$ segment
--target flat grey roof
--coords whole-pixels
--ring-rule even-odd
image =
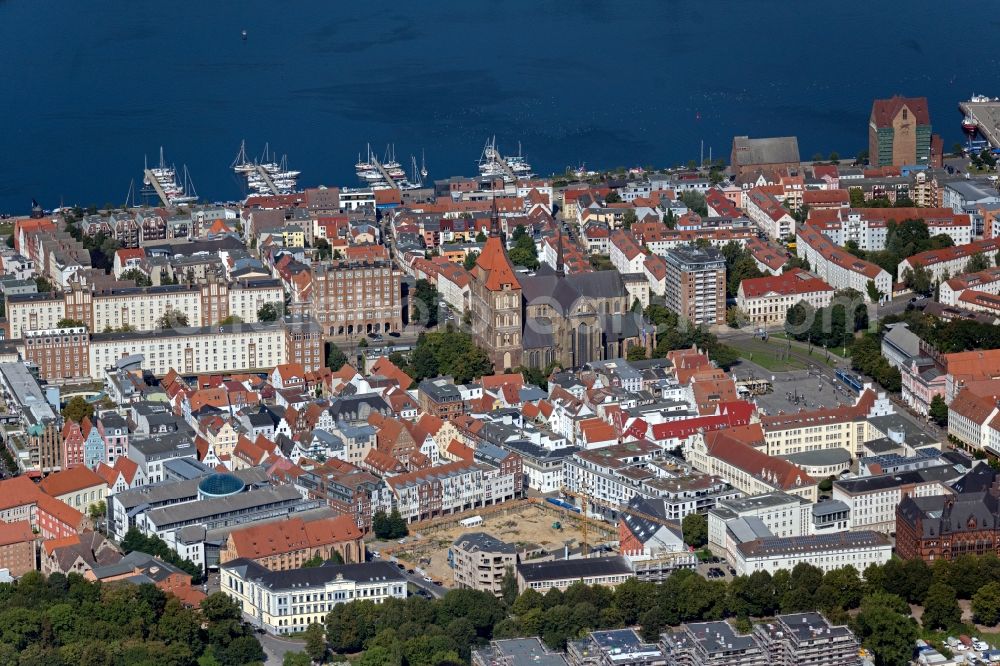
[[[147,514],[147,519],[157,527],[200,520],[227,513],[251,511],[256,508],[301,499],[301,494],[293,487],[288,485],[251,490],[224,497],[174,504],[150,510]]]
[[[619,556],[593,558],[549,561],[534,563],[521,563],[517,565],[517,571],[526,581],[531,582],[549,580],[560,580],[612,575],[627,575],[633,573],[631,567],[623,557]]]

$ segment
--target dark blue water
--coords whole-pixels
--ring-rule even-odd
[[[200,196],[218,201],[240,197],[239,183],[228,168],[242,138],[258,154],[266,141],[303,173],[300,184],[354,184],[353,163],[368,141],[381,150],[392,141],[402,162],[425,149],[431,178],[472,172],[485,139],[495,133],[504,152],[515,152],[518,140],[537,171],[550,173],[585,162],[589,168],[680,164],[699,157],[700,141],[726,158],[733,134],[798,135],[803,158],[833,150],[852,156],[867,145],[866,123],[873,98],[897,93],[928,96],[934,125],[949,147],[961,136],[957,103],[974,92],[1000,96],[1000,70],[994,50],[982,48],[999,25],[984,18],[988,3],[957,0],[794,2],[787,0],[722,0],[705,4],[670,0],[423,0],[407,2],[270,1],[175,3],[42,3],[25,0],[0,0],[0,211],[26,212],[33,196],[45,205],[123,202],[132,179],[140,180],[144,154],[154,160],[163,144],[170,162],[188,165]]]

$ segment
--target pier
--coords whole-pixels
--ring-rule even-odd
[[[1000,98],[987,101],[968,101],[960,103],[959,107],[965,115],[975,119],[978,124],[977,132],[995,148],[1000,148]]]
[[[500,166],[506,175],[511,181],[516,183],[518,179],[517,176],[504,157],[496,150],[494,158],[495,162]]]
[[[274,183],[269,174],[263,166],[257,165],[256,169],[259,175],[260,175],[264,182],[271,191],[272,194],[276,195],[280,194],[280,193],[277,187]]]
[[[145,176],[145,180],[154,191],[164,206],[170,206],[170,202],[160,183],[150,169],[146,168],[144,171]]]
[[[384,180],[394,189],[398,191],[401,189],[399,185],[388,172],[377,158],[371,154],[370,159],[371,164],[374,165],[381,175]]]

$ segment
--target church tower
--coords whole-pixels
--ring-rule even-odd
[[[496,370],[502,372],[522,365],[522,289],[499,236],[499,225],[495,211],[490,235],[472,271],[472,281],[470,285],[470,303],[472,315],[473,338],[476,344],[487,352]]]

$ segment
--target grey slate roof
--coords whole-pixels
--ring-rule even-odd
[[[632,573],[632,569],[626,560],[620,556],[583,559],[558,560],[534,563],[521,563],[517,565],[518,574],[528,582],[551,580],[579,579],[597,576],[620,575],[628,575]]]
[[[346,580],[361,582],[374,582],[378,581],[401,582],[406,580],[396,567],[386,562],[373,562],[338,565],[327,562],[318,567],[280,571],[271,571],[251,559],[240,558],[221,565],[223,569],[238,570],[243,577],[257,581],[263,586],[274,592],[323,585],[341,576]]]
[[[797,137],[783,137],[761,138],[752,139],[746,136],[734,137],[733,144],[736,166],[777,164],[788,162],[800,162]]]

